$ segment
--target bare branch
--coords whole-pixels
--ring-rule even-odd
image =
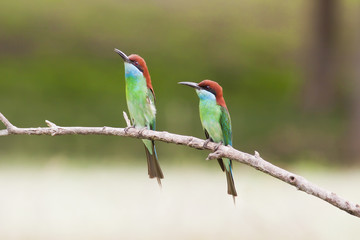
[[[8,130],[6,129],[2,130],[0,130],[0,136],[5,136],[9,135]]]
[[[0,119],[3,123],[7,129],[7,130],[9,133],[12,129],[17,128],[15,126],[10,123],[10,121],[8,121],[8,120],[0,111]]]
[[[127,125],[127,127],[131,127],[131,123],[128,117],[126,112],[124,110],[123,112],[123,116]]]
[[[219,145],[216,143],[210,142],[204,145],[205,141],[196,137],[174,134],[163,131],[154,131],[146,129],[130,128],[125,129],[123,128],[101,127],[61,127],[49,121],[45,121],[49,127],[45,128],[18,128],[13,125],[0,113],[0,119],[6,127],[6,130],[0,130],[0,136],[15,135],[99,135],[110,135],[137,138],[154,140],[186,146],[193,148],[213,151],[208,155],[207,160],[216,159],[221,157],[225,157],[250,166],[280,180],[296,187],[297,189],[317,197],[350,214],[355,216],[360,217],[360,206],[350,202],[332,192],[326,190],[312,183],[300,176],[285,170],[270,163],[261,158],[259,153],[255,151],[254,155],[248,154],[235,149],[230,146]],[[129,127],[129,122],[125,112],[124,117]]]

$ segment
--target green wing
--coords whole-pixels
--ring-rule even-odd
[[[231,121],[229,113],[227,109],[221,106],[221,110],[220,123],[222,129],[224,142],[224,145],[231,145],[232,147],[232,136]]]
[[[149,104],[154,106],[155,108],[155,96],[153,90],[149,88],[147,88],[148,92],[147,93],[147,98],[149,102]],[[156,119],[154,116],[154,118],[150,123],[150,128],[151,130],[155,130],[156,124]]]

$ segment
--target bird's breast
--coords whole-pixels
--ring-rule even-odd
[[[131,76],[125,76],[126,82],[126,96],[129,112],[136,126],[143,127],[148,126],[150,122],[152,122],[155,117],[156,110],[154,104],[149,99],[147,95],[148,91],[145,78],[142,75],[135,78],[132,74]]]
[[[220,123],[220,121],[221,111],[220,106],[217,105],[215,101],[211,100],[200,100],[199,111],[200,109],[200,116],[202,124],[204,129],[206,129],[212,139],[216,142],[218,142],[223,141],[223,137],[222,130]]]

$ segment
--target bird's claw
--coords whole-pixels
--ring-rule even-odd
[[[148,130],[145,126],[144,128],[140,129],[139,133],[142,137],[143,134],[143,131]]]
[[[218,143],[215,148],[215,151],[217,151],[222,144],[223,146],[223,142],[222,141]]]
[[[203,145],[203,148],[207,148],[208,143],[212,140],[210,138],[206,140],[205,141]]]
[[[135,125],[131,125],[133,126],[129,126],[124,128],[124,131],[127,135],[127,132],[130,130],[128,129],[135,128]]]

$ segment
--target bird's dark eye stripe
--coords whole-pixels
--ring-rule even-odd
[[[136,67],[142,72],[143,72],[143,68],[141,66],[138,62],[134,60],[133,62],[132,60],[132,64]]]
[[[202,87],[203,89],[208,91],[212,93],[216,96],[216,94],[215,90],[210,87],[211,86],[205,85],[207,86]]]

